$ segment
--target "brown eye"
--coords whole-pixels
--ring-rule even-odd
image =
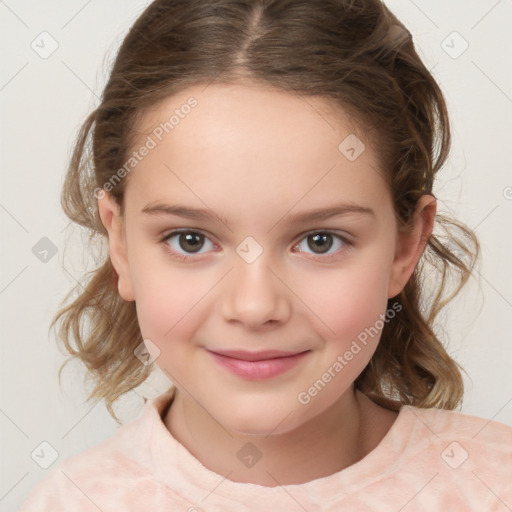
[[[162,243],[164,243],[168,251],[181,259],[186,259],[190,255],[205,253],[209,248],[205,251],[199,252],[204,248],[205,244],[209,243],[213,249],[214,245],[203,233],[190,230],[183,230],[181,231],[174,231],[163,238]]]
[[[303,252],[319,256],[326,255],[326,258],[341,252],[346,249],[351,245],[350,242],[345,239],[341,236],[331,232],[317,231],[306,235],[295,247],[299,247],[299,252]]]
[[[332,235],[328,233],[320,233],[316,234],[307,236],[308,242],[308,247],[314,251],[318,249],[318,253],[322,254],[328,251],[332,247],[333,243],[332,239]]]
[[[197,252],[201,247],[204,242],[204,235],[198,233],[192,232],[187,233],[182,233],[178,234],[179,243],[180,249],[181,247],[184,251],[191,252]]]

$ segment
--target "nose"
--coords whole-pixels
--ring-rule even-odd
[[[284,280],[277,271],[271,268],[263,253],[256,261],[248,263],[241,259],[236,261],[234,270],[229,273],[222,291],[222,314],[225,320],[230,323],[238,323],[252,330],[266,328],[284,323],[288,320],[291,312],[290,297],[292,293],[283,282]]]

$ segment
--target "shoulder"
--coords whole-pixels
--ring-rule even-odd
[[[414,478],[420,481],[430,475],[428,487],[422,493],[422,498],[444,509],[449,504],[464,504],[467,510],[492,510],[501,503],[512,503],[512,489],[510,485],[510,475],[512,475],[512,427],[498,422],[454,411],[435,409],[423,409],[405,405],[400,412],[404,432],[407,438],[399,471],[401,475],[399,479],[410,482]]]
[[[512,488],[509,483],[512,472],[512,428],[498,422],[458,412],[432,408],[426,409],[410,406],[402,406],[394,423],[377,448],[355,466],[353,476],[355,483],[351,490],[355,490],[354,502],[362,499],[369,510],[394,511],[403,508],[423,512],[435,510],[461,510],[473,512],[507,510],[503,504],[512,505]]]
[[[505,452],[512,453],[512,427],[499,422],[455,411],[432,408],[424,409],[411,406],[404,406],[400,414],[412,414],[420,424],[430,431],[434,439],[443,440],[459,440],[475,446],[480,445],[490,449],[496,448]]]
[[[67,459],[59,464],[46,475],[31,492],[20,512],[41,510],[60,510],[64,504],[73,504],[73,510],[81,511],[98,510],[95,498],[111,493],[115,494],[127,485],[134,486],[145,473],[143,468],[130,456],[126,442],[126,435],[136,430],[136,423],[129,423],[119,429],[112,437],[93,447]]]
[[[151,463],[147,455],[154,423],[158,418],[158,407],[165,403],[161,396],[146,403],[139,417],[122,426],[109,438],[95,446],[63,461],[44,477],[32,491],[19,512],[42,512],[62,510],[69,506],[76,512],[85,512],[103,510],[115,510],[124,504],[130,510],[144,510],[161,505],[163,489],[151,476]]]
[[[466,414],[460,412],[433,408],[425,409],[409,406],[404,406],[401,411],[401,415],[412,415],[410,422],[413,427],[410,433],[410,444],[420,448],[438,452],[441,459],[449,466],[461,467],[464,463],[467,469],[475,465],[486,466],[491,456],[497,465],[494,470],[497,472],[512,471],[512,427],[492,420]]]

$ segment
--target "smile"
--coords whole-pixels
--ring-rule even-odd
[[[272,351],[256,352],[232,351],[225,351],[219,352],[207,350],[218,365],[237,376],[250,380],[263,380],[275,377],[288,371],[300,363],[309,351],[297,352],[293,353],[289,352]]]

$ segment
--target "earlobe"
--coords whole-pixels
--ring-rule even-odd
[[[118,291],[122,299],[126,301],[131,301],[135,300],[129,269],[126,241],[123,231],[122,217],[119,206],[116,202],[109,194],[105,193],[101,198],[98,198],[98,210],[103,225],[107,231],[108,235],[108,239],[109,253],[112,264],[118,277]]]
[[[424,195],[419,199],[413,219],[413,224],[409,230],[398,232],[395,257],[393,262],[388,289],[388,298],[394,297],[400,293],[407,283],[413,272],[424,251],[429,238],[432,234],[437,206],[436,199],[430,195]]]

